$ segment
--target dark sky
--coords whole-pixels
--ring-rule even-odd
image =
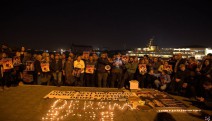
[[[78,0],[59,0],[55,1],[53,0],[49,1],[43,0],[29,0],[25,1],[19,0],[1,0],[0,5],[0,20],[1,24],[0,29],[0,41],[5,42],[12,46],[18,46],[23,45],[28,48],[41,49],[50,49],[67,48],[73,43],[77,44],[90,45],[97,47],[106,47],[112,49],[119,49],[139,47],[144,47],[150,38],[154,36],[156,43],[161,47],[173,47],[189,45],[201,45],[209,47],[212,47],[212,13],[211,15],[212,7],[211,2],[203,0],[196,1],[192,0],[189,1],[185,0],[157,0],[153,1],[149,0],[142,1],[124,0],[117,1],[99,0],[95,1],[91,0],[82,1]]]

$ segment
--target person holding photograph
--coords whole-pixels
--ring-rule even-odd
[[[13,69],[11,65],[13,64],[9,62],[11,61],[6,60],[8,61],[3,61],[2,64],[5,65],[6,64],[5,68],[3,65],[3,73],[2,84],[2,88],[8,90],[12,83],[12,75],[11,77],[13,70]],[[7,59],[8,55],[7,54],[3,52],[2,55],[2,60]]]
[[[95,75],[96,63],[93,58],[94,57],[90,55],[89,57],[89,61],[88,59],[85,64],[86,68],[85,71],[86,69],[85,74],[85,85],[88,87],[94,87],[95,83],[95,78],[94,77]]]
[[[41,73],[40,79],[41,85],[50,85],[50,81],[52,73],[51,73],[49,65],[50,64],[50,60],[49,56],[44,56],[46,57],[42,60],[41,65],[42,72]],[[43,66],[44,65],[46,66]]]

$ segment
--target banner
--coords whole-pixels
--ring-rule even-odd
[[[86,65],[86,69],[85,72],[88,73],[93,74],[94,72],[95,66],[93,65]]]
[[[41,66],[42,72],[49,72],[50,71],[49,64],[50,63],[41,63]]]
[[[3,58],[2,61],[4,71],[5,70],[12,69],[13,67],[13,65],[12,58]]]
[[[26,61],[26,67],[25,71],[34,71],[34,61]]]
[[[28,74],[28,71],[23,71],[23,81],[27,83],[29,83],[33,81],[33,75],[32,74]]]

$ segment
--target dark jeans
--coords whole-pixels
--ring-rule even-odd
[[[134,77],[134,73],[129,73],[131,72],[126,71],[123,78],[118,84],[118,88],[121,88],[127,85],[129,87],[130,86],[129,82],[131,79],[132,81]]]
[[[106,87],[107,85],[107,81],[108,73],[107,72],[105,73],[99,73],[97,74],[98,80],[98,87]]]
[[[141,88],[145,88],[146,86],[146,75],[141,75],[140,73],[137,77],[138,83],[139,81],[139,87]]]
[[[62,78],[62,72],[54,72],[52,73],[54,80],[54,84],[58,86],[61,86],[62,84],[62,80],[61,82]]]
[[[5,86],[10,87],[12,82],[11,83],[12,77],[11,76],[11,72],[4,72],[4,74],[2,80],[2,87],[3,87]]]
[[[80,76],[79,77],[75,77],[75,86],[84,86],[84,73],[80,73]]]
[[[112,73],[112,78],[110,86],[112,88],[116,87],[115,86],[115,82],[117,81],[119,84],[121,82],[122,74],[122,72],[114,72],[116,73]]]
[[[38,75],[35,71],[33,74],[33,84],[36,85],[38,84]]]
[[[85,76],[85,86],[90,87],[94,87],[95,83],[95,78],[94,80],[95,75],[93,74],[86,73]]]
[[[182,91],[182,89],[183,81],[176,82],[175,80],[172,80],[170,85],[168,93],[169,92],[172,94],[180,95]]]

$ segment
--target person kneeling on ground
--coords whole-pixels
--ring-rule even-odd
[[[158,88],[163,91],[166,90],[167,86],[171,81],[170,74],[169,76],[168,71],[164,70],[163,69],[159,79],[161,80],[155,80],[155,82],[154,82],[156,86],[157,90]]]

